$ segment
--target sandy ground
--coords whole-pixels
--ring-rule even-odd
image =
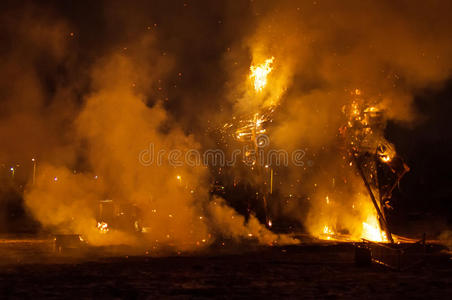
[[[234,250],[218,253],[190,256],[186,255],[166,257],[134,256],[124,256],[92,255],[82,258],[57,255],[51,252],[52,242],[45,239],[0,239],[0,298],[112,298],[121,299],[174,298],[317,298],[408,298],[452,299],[452,261],[448,255],[438,254],[428,260],[405,271],[393,271],[379,265],[374,265],[367,267],[357,267],[354,263],[354,248],[352,244],[308,244],[286,247],[264,247],[248,248],[247,252]]]

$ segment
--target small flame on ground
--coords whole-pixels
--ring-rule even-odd
[[[98,222],[97,225],[97,227],[100,232],[100,233],[106,234],[109,230],[108,224],[105,222]]]

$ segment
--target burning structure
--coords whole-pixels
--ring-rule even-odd
[[[2,88],[12,92],[2,98],[16,100],[4,106],[7,113],[1,115],[0,134],[7,142],[1,157],[17,157],[39,160],[39,166],[33,161],[33,174],[24,192],[25,206],[46,229],[59,234],[81,234],[93,245],[163,245],[177,249],[196,250],[216,242],[224,237],[242,239],[253,235],[264,245],[276,241],[297,242],[289,237],[273,233],[277,219],[289,219],[302,225],[309,234],[324,239],[394,241],[390,225],[391,195],[408,168],[392,143],[384,137],[387,120],[407,124],[415,119],[411,104],[415,91],[442,82],[450,77],[450,35],[441,29],[449,26],[449,18],[437,18],[438,12],[448,10],[449,4],[440,4],[435,8],[398,10],[390,3],[355,3],[347,8],[333,2],[294,4],[291,0],[270,4],[255,0],[243,8],[248,16],[238,18],[236,9],[224,4],[224,11],[215,13],[215,19],[196,17],[217,24],[213,27],[170,12],[171,22],[143,13],[160,9],[143,9],[131,4],[130,11],[123,12],[114,5],[102,11],[102,24],[93,35],[102,38],[97,49],[89,30],[67,17],[55,18],[36,13],[40,8],[30,7],[30,15],[16,21],[5,15],[5,37],[12,40],[18,36],[24,43],[12,43],[1,63],[7,74],[2,80]],[[219,166],[193,164],[190,155],[214,148],[228,154],[243,150],[233,165]],[[183,28],[184,38],[173,40],[170,23]],[[215,4],[203,2],[195,14],[215,8]],[[433,25],[438,35],[433,42],[427,31]],[[213,181],[216,192],[214,197],[208,188]],[[422,15],[425,24],[412,26]],[[40,65],[40,61],[48,61],[49,68]],[[124,31],[116,29],[117,24],[124,24]],[[360,9],[370,12],[363,18]],[[7,175],[16,176],[14,167]],[[211,46],[206,40],[219,40]]]
[[[247,181],[256,189],[254,207],[249,201],[248,206],[247,213],[261,209],[260,215],[264,222],[269,227],[273,226],[268,209],[268,204],[269,198],[272,193],[272,185],[273,170],[269,165],[266,155],[266,149],[269,145],[269,139],[266,133],[266,127],[272,122],[272,118],[276,105],[272,104],[258,111],[252,111],[245,115],[238,117],[233,117],[233,122],[224,124],[220,130],[222,139],[226,145],[238,146],[229,140],[232,138],[242,146],[243,152],[241,156],[243,165],[249,168],[245,175],[233,179],[235,185],[240,181]],[[259,98],[266,87],[269,75],[272,70],[272,65],[275,58],[271,57],[259,65],[250,67],[250,73],[249,78],[256,94]]]
[[[375,1],[349,0],[257,0],[245,1],[211,0],[125,1],[6,0],[0,11],[0,262],[0,295],[13,298],[33,297],[114,298],[224,297],[319,298],[360,298],[373,297],[392,298],[402,295],[430,298],[451,298],[451,268],[452,182],[450,178],[452,143],[452,72],[452,1],[379,0]],[[360,269],[352,265],[369,266],[373,261],[404,272],[384,272],[380,266]]]
[[[358,175],[367,193],[369,202],[373,204],[373,209],[369,209],[369,205],[361,203],[364,208],[362,218],[362,229],[351,235],[349,230],[343,229],[345,234],[342,238],[354,240],[361,238],[377,241],[387,241],[394,242],[387,220],[386,212],[390,207],[391,193],[409,168],[396,153],[393,145],[384,138],[384,130],[386,126],[386,118],[383,111],[377,108],[379,103],[365,98],[360,89],[355,89],[351,94],[351,102],[342,107],[345,123],[339,130],[336,156],[342,156],[343,164],[354,168],[342,177],[345,183],[355,180]],[[250,112],[248,116],[234,117],[234,122],[224,124],[220,130],[222,134],[222,139],[227,140],[226,136],[231,136],[244,145],[243,161],[249,169],[245,176],[255,178],[251,181],[256,191],[257,206],[254,202],[254,211],[260,207],[262,211],[260,219],[268,226],[272,226],[271,214],[268,208],[268,203],[270,196],[273,192],[274,169],[274,161],[268,161],[266,155],[270,137],[266,134],[268,127],[273,121],[273,116],[278,105],[273,103],[255,112]],[[257,97],[265,90],[275,57],[271,57],[258,66],[251,66],[249,77]],[[333,218],[322,225],[319,232],[312,232],[317,236],[328,240],[341,238],[336,229],[344,226]],[[336,198],[341,194],[341,188],[337,188],[333,177],[333,184],[329,192]],[[331,205],[328,194],[325,198],[327,206]],[[328,210],[323,210],[322,214],[329,219]],[[353,203],[349,210],[359,209]],[[253,210],[248,204],[248,213]],[[268,103],[264,97],[261,103]],[[242,180],[239,176],[234,182]]]
[[[363,237],[374,239],[378,241],[387,241],[394,242],[388,223],[385,211],[391,207],[389,204],[393,190],[398,184],[403,175],[410,169],[396,153],[393,145],[384,138],[385,120],[384,112],[378,109],[374,106],[366,106],[367,102],[359,98],[361,91],[357,88],[354,94],[354,99],[349,107],[344,107],[344,112],[348,118],[347,125],[339,129],[341,136],[344,140],[350,166],[355,166],[365,186],[374,207],[378,220],[380,231],[384,229],[384,233],[380,232],[367,223],[363,221]]]

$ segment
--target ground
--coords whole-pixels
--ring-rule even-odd
[[[152,257],[148,255],[121,256],[98,255],[83,257],[61,256],[50,252],[51,246],[48,240],[2,239],[0,243],[0,298],[106,298],[129,299],[158,298],[201,298],[205,297],[228,298],[418,298],[450,299],[452,295],[452,260],[446,255],[438,255],[426,262],[416,265],[405,271],[395,271],[376,264],[366,267],[359,267],[354,265],[354,246],[350,243],[307,244],[287,247],[259,247],[249,248],[245,251],[237,249],[220,253],[215,251],[203,254],[162,257]]]

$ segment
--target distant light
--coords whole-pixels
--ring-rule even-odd
[[[30,161],[35,162],[35,158],[31,158],[33,159]]]
[[[14,171],[14,168],[12,167],[9,169],[12,171]]]
[[[58,181],[58,177],[54,177],[54,181]]]

